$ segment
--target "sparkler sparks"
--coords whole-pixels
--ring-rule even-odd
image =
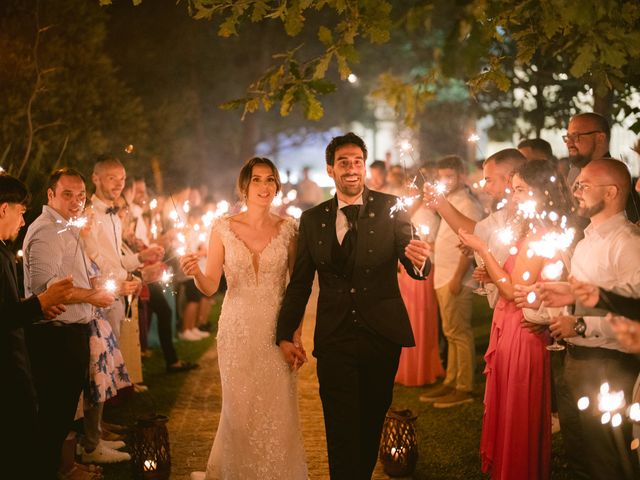
[[[86,226],[88,222],[88,218],[84,216],[79,217],[75,217],[70,219],[64,224],[64,228],[56,232],[59,234],[72,228],[76,228],[81,229]],[[59,220],[55,223],[64,223]]]
[[[544,266],[541,273],[543,279],[548,280],[556,280],[560,279],[564,270],[564,264],[562,260],[558,260],[558,261]]]
[[[410,207],[419,196],[404,196],[402,197],[398,197],[394,206],[391,207],[390,212],[390,217],[393,218],[396,212],[402,211],[406,212],[408,207]]]
[[[550,259],[556,257],[559,253],[566,252],[572,244],[575,236],[575,229],[571,228],[558,232],[549,232],[544,234],[540,240],[530,242],[530,247],[535,255]]]
[[[115,280],[113,279],[107,279],[104,284],[104,289],[108,291],[108,292],[115,293],[117,290],[117,284]]]

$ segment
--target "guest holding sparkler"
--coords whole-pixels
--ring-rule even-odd
[[[7,243],[15,240],[24,223],[23,215],[29,202],[30,196],[26,186],[16,178],[5,174],[0,176],[0,314],[2,329],[0,344],[0,375],[8,387],[0,397],[0,420],[3,427],[3,434],[9,441],[5,443],[0,454],[0,462],[3,474],[10,478],[34,478],[32,449],[25,446],[34,446],[37,441],[37,400],[25,338],[25,328],[43,318],[54,318],[66,310],[62,303],[69,301],[74,283],[70,277],[51,284],[46,290],[25,300],[21,299],[16,270],[15,256]]]
[[[139,316],[156,314],[158,336],[166,367],[167,373],[176,373],[185,372],[198,367],[197,363],[180,360],[173,344],[173,334],[172,327],[173,311],[166,298],[159,280],[162,274],[167,271],[167,266],[159,259],[154,258],[146,260],[144,265],[141,269],[142,279],[148,291],[148,299],[144,300],[140,297],[139,302],[146,302],[148,309],[139,308]],[[153,240],[158,239],[158,235],[156,219],[152,218],[151,232],[143,217],[146,204],[146,181],[142,178],[138,178],[133,182],[132,191],[132,197],[134,204],[130,206],[130,214],[133,209],[138,213],[135,221],[134,238],[123,237],[122,249],[128,251],[125,256],[148,249],[149,239]],[[157,209],[157,202],[151,201],[149,206],[152,207],[151,216],[156,214],[152,211]],[[123,197],[119,197],[118,201],[121,206],[128,205]],[[140,324],[140,329],[149,324],[148,320]],[[141,337],[147,333],[143,332]]]
[[[73,275],[74,287],[66,310],[53,320],[45,320],[35,323],[30,333],[28,342],[39,405],[38,418],[39,435],[34,450],[39,452],[38,479],[56,479],[63,443],[73,422],[80,394],[86,382],[89,359],[89,324],[91,320],[93,307],[109,307],[114,301],[114,294],[103,288],[94,288],[91,284],[89,266],[90,259],[86,256],[79,234],[76,218],[82,214],[86,197],[84,177],[77,171],[67,167],[53,173],[49,179],[47,192],[48,204],[43,207],[43,212],[29,227],[24,243],[24,268],[25,290],[27,295],[39,295],[55,281]]]
[[[494,233],[505,230],[515,213],[517,205],[510,201],[511,191],[511,179],[514,171],[525,163],[526,159],[517,149],[509,148],[497,152],[487,158],[483,165],[483,191],[489,195],[493,200],[495,210],[487,217],[479,221],[470,218],[463,214],[450,203],[442,192],[438,192],[434,184],[425,183],[424,189],[425,199],[429,207],[435,210],[454,232],[458,232],[461,228],[476,235],[486,243],[499,263],[503,264],[509,254],[509,242],[504,242]],[[484,285],[489,305],[493,308],[498,300],[498,291],[496,286],[492,283],[480,261],[478,267],[474,273],[474,278],[481,281]]]
[[[530,220],[525,220],[516,232],[516,248],[501,266],[485,242],[475,235],[460,230],[460,240],[480,255],[492,280],[498,288],[500,295],[494,314],[488,350],[485,355],[486,367],[485,409],[481,442],[482,470],[491,473],[492,478],[519,479],[544,479],[550,476],[551,417],[550,360],[547,348],[548,337],[547,333],[536,333],[522,326],[523,312],[514,302],[515,284],[533,284],[541,274],[545,261],[544,257],[530,254],[530,245],[542,235],[541,231],[559,228],[562,216],[570,213],[571,199],[565,183],[557,175],[555,168],[548,161],[532,161],[517,169],[512,180],[512,201],[521,204],[535,202],[535,211],[528,212],[538,218],[535,229],[530,228]],[[540,215],[553,210],[557,215]]]
[[[420,400],[433,403],[436,408],[446,408],[473,401],[473,389],[475,365],[475,342],[471,325],[472,303],[472,289],[476,282],[471,278],[472,270],[471,259],[457,248],[457,233],[444,221],[438,229],[435,240],[434,257],[434,287],[436,292],[442,323],[442,329],[448,344],[447,365],[446,374],[443,384],[423,394]],[[438,181],[445,193],[447,202],[461,214],[475,222],[482,218],[482,209],[480,205],[467,189],[463,181],[464,169],[461,157],[451,155],[443,158],[437,162]]]
[[[625,479],[640,478],[637,459],[629,447],[632,439],[630,423],[624,420],[615,428],[602,420],[593,409],[578,410],[577,402],[580,397],[592,395],[599,390],[601,384],[607,382],[612,390],[624,392],[625,401],[629,404],[634,383],[640,371],[638,358],[627,353],[618,340],[603,310],[589,308],[580,302],[576,302],[574,315],[565,315],[555,318],[551,326],[553,337],[567,341],[563,380],[566,388],[558,392],[559,412],[567,454],[574,474],[596,479],[620,478]],[[578,200],[578,214],[589,219],[591,223],[585,230],[585,237],[577,245],[571,261],[571,275],[577,280],[608,289],[616,293],[636,298],[640,296],[640,230],[626,218],[625,208],[631,187],[631,178],[627,168],[622,162],[608,158],[591,161],[581,169],[574,185],[574,195]],[[575,299],[568,286],[541,284],[542,299],[547,305],[556,307],[574,304]]]

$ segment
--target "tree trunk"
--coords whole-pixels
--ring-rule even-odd
[[[599,94],[594,91],[594,112],[599,114],[603,116],[611,122],[611,112],[613,101],[613,90],[608,90],[603,94]]]

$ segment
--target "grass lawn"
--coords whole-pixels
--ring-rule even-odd
[[[408,408],[418,415],[417,424],[417,433],[419,445],[419,459],[413,479],[420,480],[487,479],[489,475],[483,475],[480,469],[479,448],[483,413],[484,377],[482,373],[484,366],[483,356],[488,344],[492,312],[484,298],[474,294],[474,306],[473,323],[476,341],[477,357],[475,402],[445,409],[437,409],[430,405],[419,401],[420,394],[424,392],[426,388],[395,386],[393,408]],[[564,466],[561,438],[560,434],[555,434],[553,440],[552,463],[552,478],[562,480],[571,478]]]
[[[418,415],[417,430],[419,445],[419,460],[413,480],[486,479],[480,470],[479,448],[483,410],[484,377],[481,373],[484,367],[483,355],[487,347],[491,321],[491,313],[484,298],[474,295],[474,312],[473,321],[478,357],[476,399],[473,403],[446,409],[436,409],[418,400],[419,395],[426,389],[396,386],[394,394],[394,408],[408,408]],[[179,374],[166,375],[162,353],[157,349],[151,358],[144,360],[144,383],[149,386],[149,393],[131,394],[119,405],[105,410],[105,420],[131,426],[137,418],[150,412],[168,415],[176,400],[186,376]],[[197,342],[178,342],[176,346],[180,359],[197,361],[214,341],[212,336],[208,339]],[[552,479],[564,480],[571,478],[563,466],[561,436],[557,433],[553,438]],[[105,478],[109,480],[132,480],[130,462],[104,466]],[[214,325],[218,319],[221,297],[210,314]]]
[[[153,412],[164,415],[169,415],[175,403],[186,378],[186,374],[166,374],[163,354],[160,349],[154,349],[151,357],[143,360],[143,368],[144,384],[150,388],[148,392],[137,394],[125,390],[121,404],[105,407],[104,417],[106,421],[124,425],[133,425],[137,418]],[[214,341],[215,330],[209,338],[196,342],[186,342],[182,341],[175,343],[178,356],[181,360],[196,362],[210,347]],[[122,463],[103,465],[106,480],[129,480],[133,478],[130,461]],[[215,329],[220,311],[222,296],[216,296],[217,301],[212,310],[210,318]],[[155,319],[151,328],[156,328]]]

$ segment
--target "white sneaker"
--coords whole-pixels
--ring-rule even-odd
[[[211,333],[202,331],[197,328],[194,328],[190,330],[194,335],[199,337],[202,338],[207,338],[211,335],[209,334]]]
[[[201,339],[200,337],[193,334],[191,330],[189,330],[182,332],[178,333],[178,337],[180,340],[189,341],[197,341]]]
[[[133,389],[135,393],[143,393],[148,391],[149,389],[149,387],[141,383],[134,383],[133,385]]]
[[[116,440],[114,441],[101,439],[100,442],[101,443],[108,448],[115,450],[118,450],[125,447],[126,446],[125,442],[120,440]]]
[[[205,480],[206,476],[206,473],[204,472],[197,471],[195,472],[191,472],[190,476],[190,480]]]
[[[104,445],[102,441],[98,445],[94,451],[90,452],[83,451],[82,456],[82,463],[114,463],[128,461],[132,458],[128,453],[115,450]]]

